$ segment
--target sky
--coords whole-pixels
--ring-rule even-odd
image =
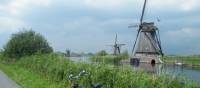
[[[45,36],[48,41],[55,51],[64,51],[67,49],[77,52],[96,52],[102,50],[112,51],[112,47],[106,46],[114,43],[114,39],[116,34],[118,34],[118,42],[126,44],[123,48],[123,50],[128,50],[131,52],[136,36],[137,28],[128,28],[128,26],[134,24],[138,24],[140,17],[143,4],[144,0],[0,0],[0,49],[4,46],[10,38],[11,34],[15,33],[24,29],[31,29]],[[144,20],[148,22],[154,22],[159,29],[164,53],[170,55],[189,55],[200,54],[200,12],[200,0],[148,0],[147,4],[147,8],[145,13]],[[160,22],[156,21],[160,18]]]

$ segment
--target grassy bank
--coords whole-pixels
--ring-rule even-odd
[[[50,54],[46,55],[37,55],[26,57],[21,58],[20,60],[14,63],[10,64],[2,64],[2,60],[1,63],[0,68],[2,69],[8,74],[16,81],[25,88],[70,88],[71,84],[69,80],[66,78],[72,73],[77,75],[80,71],[85,70],[91,73],[91,80],[95,83],[100,83],[104,85],[103,88],[195,88],[200,87],[194,84],[184,80],[167,76],[153,76],[143,72],[136,72],[134,71],[128,66],[121,68],[116,68],[111,65],[107,65],[103,64],[94,65],[82,63],[74,63],[57,55],[53,54]],[[85,86],[85,88],[90,88],[89,86],[88,79],[86,78],[82,78],[79,83]],[[33,85],[32,86],[29,82],[33,83]],[[41,84],[44,86],[39,87],[40,85]],[[179,83],[183,81],[185,83]]]
[[[200,66],[200,56],[166,56],[162,58],[164,59],[163,60],[167,63],[174,63],[179,62],[183,63],[187,65],[196,66]]]
[[[89,59],[93,62],[95,62],[107,64],[119,64],[121,60],[125,60],[128,59],[128,56],[124,55],[115,56],[111,55],[108,55],[104,56],[94,56]]]
[[[0,69],[4,71],[9,77],[16,81],[16,83],[20,85],[23,88],[64,88],[66,87],[62,87],[62,83],[55,82],[34,72],[30,70],[16,66],[17,65],[6,65],[1,63],[0,65]]]

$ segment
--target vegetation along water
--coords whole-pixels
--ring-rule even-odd
[[[119,62],[128,56],[127,53],[125,53],[119,56],[115,56],[107,55],[104,51],[99,53],[95,56],[90,59],[96,62],[104,62],[102,63],[93,63],[75,62],[70,60],[69,58],[59,54],[54,53],[53,50],[43,36],[33,31],[23,31],[13,35],[10,40],[4,48],[4,49],[0,54],[0,68],[6,73],[21,86],[24,88],[72,88],[73,83],[69,80],[69,76],[72,74],[78,75],[82,71],[86,71],[90,73],[91,78],[83,77],[78,80],[78,83],[82,85],[86,88],[90,88],[90,82],[98,83],[103,85],[103,88],[196,88],[200,87],[199,85],[181,77],[175,77],[163,74],[159,75],[149,74],[143,71],[135,71],[131,66],[127,65],[122,66],[118,66]]]

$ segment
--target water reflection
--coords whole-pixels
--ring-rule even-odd
[[[150,73],[158,75],[165,74],[170,75],[174,77],[182,76],[188,78],[188,79],[198,83],[200,83],[200,71],[194,69],[189,67],[174,65],[170,64],[172,65],[168,64],[150,64],[140,63],[138,64],[132,64],[132,66],[134,69],[135,70],[142,70],[147,72]]]

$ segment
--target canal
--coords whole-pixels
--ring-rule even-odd
[[[184,77],[194,82],[199,83],[200,83],[200,70],[195,69],[194,67],[190,67],[178,65],[170,64],[156,64],[153,66],[150,64],[140,63],[140,64],[136,66],[137,65],[130,65],[136,70],[141,70],[146,71],[146,72],[155,74],[160,75],[164,74],[173,76],[174,77]]]

